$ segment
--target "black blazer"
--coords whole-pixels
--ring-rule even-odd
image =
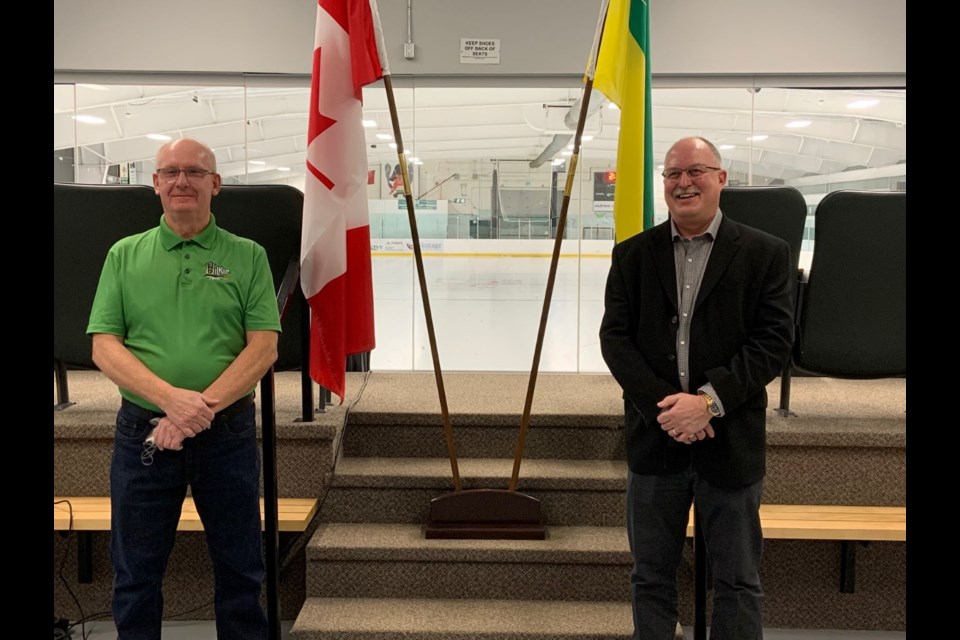
[[[723,404],[725,417],[711,419],[717,437],[689,445],[676,443],[658,426],[656,404],[664,397],[681,391],[676,358],[676,336],[679,329],[676,272],[669,220],[615,246],[606,288],[605,311],[600,330],[601,352],[611,372],[623,390],[628,465],[634,473],[658,475],[683,471],[691,461],[699,475],[717,486],[736,487],[759,481],[765,473],[765,413],[767,404],[766,385],[780,373],[790,353],[793,339],[793,288],[795,281],[787,242],[724,216],[721,220],[696,301],[690,329],[689,388],[692,393],[709,380]]]

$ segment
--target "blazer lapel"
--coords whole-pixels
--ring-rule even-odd
[[[661,284],[675,312],[678,308],[676,270],[673,244],[669,219],[651,231],[657,234],[652,242],[654,261]]]
[[[694,312],[711,292],[724,275],[730,262],[739,249],[739,228],[728,217],[724,216],[719,227],[702,280],[694,308]]]

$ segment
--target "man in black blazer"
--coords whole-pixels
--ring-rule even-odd
[[[762,637],[759,567],[762,543],[759,509],[765,465],[766,385],[779,374],[789,355],[793,338],[792,270],[788,243],[723,216],[719,209],[720,192],[727,179],[718,150],[708,140],[696,137],[675,142],[664,161],[664,196],[671,217],[665,222],[616,245],[613,252],[599,337],[604,360],[623,390],[628,464],[627,529],[635,562],[631,580],[636,640],[670,640],[677,625],[677,579],[691,500],[703,530],[713,576],[714,600],[711,636],[714,640],[756,640]]]

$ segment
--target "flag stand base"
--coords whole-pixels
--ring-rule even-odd
[[[542,524],[540,501],[530,496],[513,491],[494,489],[473,489],[445,494],[431,500],[429,518],[426,526],[425,537],[429,539],[523,539],[542,540],[546,538],[546,532]]]

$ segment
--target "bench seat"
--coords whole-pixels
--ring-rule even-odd
[[[111,522],[110,497],[54,497],[54,530],[63,531],[109,531]],[[278,502],[278,531],[283,532],[303,532],[313,518],[318,508],[318,499],[304,498],[281,498]],[[203,527],[192,497],[187,497],[184,502],[178,527],[178,531],[202,531]],[[264,502],[262,498],[260,502],[262,526],[264,514]]]

